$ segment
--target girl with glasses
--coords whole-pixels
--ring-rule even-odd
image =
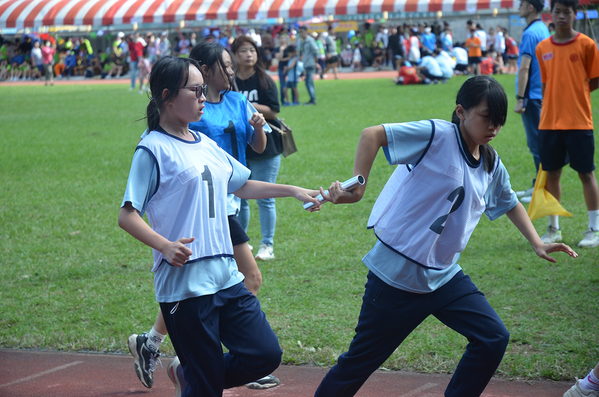
[[[154,66],[149,80],[152,98],[147,108],[148,134],[140,141],[134,155],[126,190],[119,216],[119,226],[143,243],[153,248],[156,297],[159,303],[177,356],[168,367],[168,373],[176,388],[176,395],[222,396],[223,389],[242,385],[271,373],[279,365],[282,351],[256,297],[243,284],[244,275],[239,272],[236,264],[227,215],[228,195],[233,193],[242,198],[293,197],[304,202],[313,202],[318,210],[319,202],[314,198],[319,192],[293,186],[272,184],[248,180],[250,171],[201,132],[190,128],[189,124],[200,120],[204,115],[206,98],[201,91],[197,97],[198,88],[203,86],[204,80],[198,63],[190,58],[162,57]],[[149,218],[150,226],[141,217],[145,212]],[[223,355],[221,343],[230,351]]]
[[[264,116],[258,112],[248,115],[248,101],[242,94],[231,90],[234,79],[234,69],[233,60],[227,49],[220,44],[203,42],[192,49],[190,58],[198,62],[206,87],[198,88],[191,84],[186,84],[198,94],[200,89],[205,95],[205,114],[200,120],[191,122],[190,129],[200,131],[216,142],[224,150],[246,167],[246,149],[249,145],[256,153],[263,153],[267,141],[263,128],[266,123]],[[248,243],[249,238],[237,217],[240,211],[241,199],[230,193],[227,198],[227,213],[235,260],[239,271],[243,274],[245,287],[256,296],[262,283],[262,276]],[[153,327],[148,333],[129,335],[128,346],[133,357],[137,376],[145,387],[152,387],[153,379],[154,363],[159,354],[158,349],[166,337],[167,329],[161,312],[159,312]],[[258,388],[267,388],[276,386],[281,382],[275,377],[271,375],[264,378],[254,379],[247,387]]]

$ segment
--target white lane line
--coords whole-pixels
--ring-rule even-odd
[[[67,368],[84,363],[83,361],[75,361],[64,365],[53,368],[43,372],[26,377],[4,384],[0,385],[0,389],[2,388],[11,386],[19,383],[26,382],[33,379],[55,372],[60,371]]]
[[[417,393],[419,393],[425,390],[430,389],[436,386],[438,384],[434,383],[427,383],[407,393],[400,396],[398,397],[411,397],[417,395]]]

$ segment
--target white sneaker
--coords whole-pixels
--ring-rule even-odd
[[[185,379],[182,367],[178,358],[179,357],[175,357],[168,366],[167,371],[168,376],[171,381],[175,387],[175,397],[181,397],[183,392],[186,388],[188,383]]]
[[[280,384],[280,380],[276,377],[273,375],[269,375],[267,376],[262,378],[256,381],[246,384],[246,388],[247,387],[251,389],[267,389],[275,387],[279,385]]]
[[[532,199],[532,196],[524,196],[519,199],[519,201],[522,203],[530,203]]]
[[[594,247],[599,246],[599,231],[589,228],[585,233],[585,237],[580,241],[581,242],[577,245],[582,248],[590,248]]]
[[[258,251],[257,255],[254,257],[258,260],[268,260],[275,259],[275,258],[272,245],[261,244]]]
[[[528,197],[530,196],[531,198],[534,188],[535,187],[533,187],[529,189],[524,191],[516,191],[516,194],[518,198]],[[522,201],[521,199],[520,201]]]
[[[581,388],[580,385],[581,380],[577,380],[577,382],[562,396],[565,397],[599,397],[599,393],[598,391],[586,390]]]
[[[541,237],[541,239],[543,243],[548,244],[557,243],[562,241],[562,234],[561,229],[557,229],[552,226],[548,226],[546,234]]]

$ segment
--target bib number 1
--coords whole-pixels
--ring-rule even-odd
[[[209,218],[215,218],[215,212],[214,193],[214,189],[212,175],[210,170],[208,166],[204,166],[204,170],[201,175],[203,182],[207,183],[209,199]]]

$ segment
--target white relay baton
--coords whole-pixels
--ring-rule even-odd
[[[344,190],[351,190],[358,186],[364,185],[366,179],[362,175],[358,175],[342,183],[341,186]],[[307,202],[302,205],[306,210],[315,205],[311,202]],[[320,194],[315,198],[322,203],[326,201]],[[327,195],[329,192],[327,189],[325,192]]]

